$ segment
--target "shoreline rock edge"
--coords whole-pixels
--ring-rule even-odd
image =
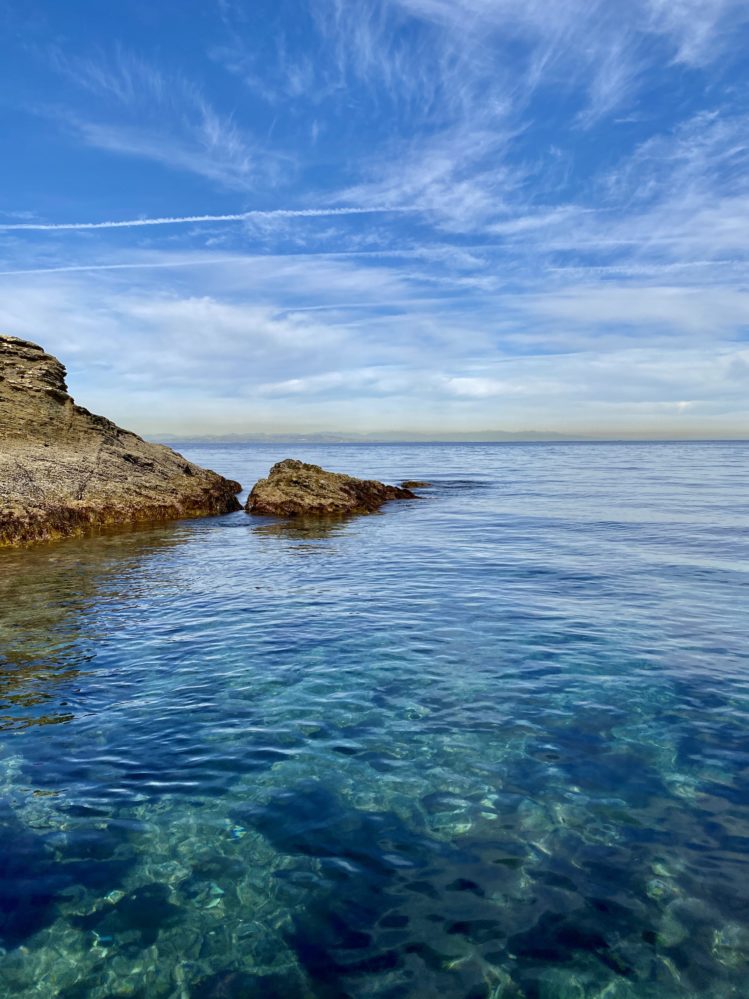
[[[223,514],[242,509],[236,497],[241,484],[192,463],[165,445],[151,443],[76,404],[67,390],[65,366],[37,344],[19,338],[0,334],[0,547],[83,534],[95,528]]]

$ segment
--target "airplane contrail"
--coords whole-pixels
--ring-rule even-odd
[[[252,255],[213,256],[208,258],[190,257],[183,259],[129,261],[106,263],[79,264],[0,270],[0,278],[18,275],[26,275],[127,270],[171,269],[210,266],[224,264],[240,265],[270,260],[287,260],[365,258],[410,257],[419,256],[419,249],[395,249],[393,250],[333,250],[290,253],[271,253]]]
[[[46,223],[0,223],[0,231],[43,231],[108,229],[166,225],[241,221],[256,218],[294,218],[340,216],[368,214],[416,212],[421,210],[416,207],[392,206],[375,206],[373,207],[348,207],[309,209],[286,209],[252,210],[240,213],[170,217],[143,218],[94,222]]]

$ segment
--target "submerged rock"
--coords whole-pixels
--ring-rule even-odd
[[[351,513],[365,513],[374,511],[388,500],[417,498],[410,489],[389,485],[373,480],[362,480],[348,475],[326,471],[319,466],[287,458],[273,466],[267,478],[259,480],[251,491],[246,507],[247,513],[284,516],[327,516]]]
[[[55,538],[81,533],[98,526],[219,514],[241,509],[236,497],[241,485],[191,463],[167,447],[148,442],[75,404],[67,390],[64,365],[37,345],[14,337],[0,335],[0,545]]]
[[[402,488],[411,490],[419,488],[424,488],[431,487],[432,483],[427,481],[413,480],[406,480],[401,483]]]

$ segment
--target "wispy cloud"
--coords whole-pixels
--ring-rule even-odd
[[[135,397],[142,430],[171,429],[181,411],[182,429],[243,429],[261,422],[374,429],[406,423],[448,427],[635,427],[677,419],[682,427],[747,426],[749,214],[749,119],[745,108],[746,67],[740,64],[749,11],[742,0],[412,0],[316,0],[267,21],[256,5],[225,0],[200,45],[186,52],[165,33],[156,50],[139,23],[126,37],[144,53],[92,46],[54,59],[60,125],[43,137],[61,153],[61,169],[37,165],[8,188],[0,237],[5,327],[64,354],[84,391],[83,401],[128,421]],[[46,65],[32,93],[50,93]]]
[[[389,0],[351,5],[339,0],[320,0],[316,7],[320,26],[336,47],[341,77],[366,81],[381,100],[386,94],[408,125],[398,142],[388,142],[380,157],[363,166],[378,178],[366,187],[353,188],[364,197],[400,190],[440,206],[446,218],[461,228],[479,214],[487,221],[494,207],[502,207],[509,188],[521,188],[530,177],[535,188],[550,181],[549,155],[542,149],[536,152],[539,162],[518,153],[524,131],[533,134],[532,120],[538,100],[567,101],[573,129],[590,129],[636,103],[656,64],[669,60],[697,67],[714,61],[733,43],[728,30],[749,19],[749,9],[743,0],[638,0],[621,7],[604,0]]]
[[[652,30],[667,36],[675,48],[675,59],[691,66],[702,66],[713,61],[731,45],[742,26],[749,22],[749,8],[744,0],[645,0],[645,8],[650,17],[649,24]]]
[[[470,127],[460,125],[442,131],[431,137],[400,144],[400,148],[386,151],[383,155],[372,160],[364,169],[368,179],[341,192],[340,199],[361,204],[396,203],[417,203],[430,211],[440,225],[458,231],[468,231],[485,226],[488,221],[504,211],[521,183],[522,171],[520,167],[510,168],[504,155],[511,140],[511,132],[500,128],[478,127],[474,124]]]
[[[113,52],[88,58],[70,58],[53,49],[49,60],[59,72],[93,100],[84,112],[61,105],[41,109],[77,135],[85,144],[107,151],[147,159],[169,167],[197,174],[232,190],[251,190],[275,174],[283,161],[289,170],[291,162],[278,151],[263,146],[256,136],[247,135],[231,116],[218,112],[196,84],[180,74],[168,74],[120,47]]]

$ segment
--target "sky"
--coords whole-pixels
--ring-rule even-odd
[[[736,0],[136,0],[111,5],[94,0],[0,0],[0,331],[38,342],[65,362],[76,401],[142,434],[182,434],[496,430],[647,436],[749,436],[749,2]]]

